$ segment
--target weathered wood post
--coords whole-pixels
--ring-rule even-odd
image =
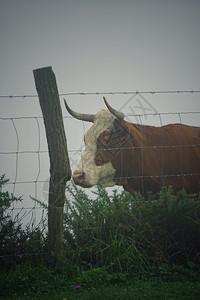
[[[49,188],[48,211],[48,236],[49,258],[49,263],[52,268],[56,267],[60,268],[63,255],[63,213],[65,197],[65,191],[66,183],[71,177],[71,172],[67,148],[67,143],[65,134],[61,108],[59,98],[55,75],[51,67],[46,67],[39,69],[33,70],[36,88],[38,93],[41,108],[43,115],[46,132],[50,161],[50,177]]]

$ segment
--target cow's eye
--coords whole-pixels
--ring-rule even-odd
[[[106,144],[108,144],[109,141],[111,136],[111,133],[106,133],[108,134],[105,134],[103,138],[103,142]]]

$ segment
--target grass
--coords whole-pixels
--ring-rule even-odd
[[[136,281],[130,281],[126,283],[117,285],[118,284],[106,286],[102,285],[98,287],[89,287],[91,288],[84,287],[80,287],[79,291],[75,289],[75,286],[68,287],[65,292],[58,293],[54,294],[36,294],[38,295],[30,294],[19,296],[15,295],[12,297],[6,298],[8,299],[29,300],[33,299],[64,300],[95,300],[110,300],[114,299],[125,300],[141,299],[156,300],[156,299],[160,300],[171,299],[169,300],[178,299],[182,300],[187,299],[193,300],[192,299],[198,300],[200,295],[200,282],[180,281],[175,282],[153,281],[146,281],[138,280]]]
[[[71,273],[64,271],[58,273],[49,269],[42,265],[35,267],[31,267],[28,263],[7,272],[0,272],[0,299],[19,300],[44,299],[67,300],[71,300],[75,299],[80,300],[104,300],[117,299],[121,300],[150,299],[154,300],[159,299],[182,299],[200,299],[200,278],[198,270],[194,271],[177,267],[172,271],[167,265],[163,265],[158,269],[153,270],[141,273],[139,278],[138,274],[132,275],[123,273],[110,273],[104,268],[99,268],[77,272],[76,274]]]

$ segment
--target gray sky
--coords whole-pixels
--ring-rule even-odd
[[[38,0],[34,1],[26,0],[1,0],[1,70],[3,77],[1,81],[1,89],[3,93],[26,93],[35,92],[31,71],[35,68],[51,65],[55,71],[57,78],[60,92],[83,90],[106,90],[159,89],[196,88],[198,84],[200,62],[198,58],[199,50],[200,4],[199,0],[155,0],[117,1],[63,0],[54,1],[50,0]]]
[[[200,49],[200,0],[194,0],[114,0],[33,0],[0,0],[0,95],[25,95],[36,94],[32,70],[51,65],[56,75],[59,93],[78,92],[142,91],[169,90],[200,90],[200,61],[199,57]],[[145,99],[134,97],[130,95],[112,95],[106,96],[110,103],[117,108],[123,107],[124,113],[142,113],[138,105],[142,103],[151,111],[167,112],[200,111],[199,94],[169,94],[165,95],[145,95]],[[38,120],[40,128],[40,150],[46,149],[46,140],[41,119],[15,120],[20,142],[20,151],[38,150]],[[0,99],[0,117],[42,116],[37,98]],[[103,108],[102,94],[91,96],[67,96],[68,103],[74,110],[94,113]],[[38,155],[22,154],[18,158],[18,181],[34,180],[38,173]],[[80,149],[84,133],[89,125],[66,117],[65,122],[69,150]],[[1,142],[0,151],[16,151],[17,139],[12,121],[0,120],[0,132]],[[0,155],[1,173],[6,173],[7,177],[13,181],[15,177],[16,159],[15,155]],[[45,180],[48,176],[48,157],[46,153],[40,155],[40,180]],[[36,186],[23,185],[16,187],[18,194],[25,195],[30,194],[34,196]],[[182,122],[200,126],[199,115],[182,116]],[[170,117],[164,115],[161,123],[179,122],[178,115]],[[159,121],[149,117],[143,121],[150,124],[160,125]],[[70,153],[73,162],[79,160],[79,152]],[[45,195],[40,192],[46,188],[42,186],[39,193],[40,199]],[[61,102],[64,116],[68,115]],[[74,170],[75,163],[71,162]],[[139,121],[134,118],[133,122]]]

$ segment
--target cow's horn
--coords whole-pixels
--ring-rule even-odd
[[[108,109],[116,118],[121,120],[124,119],[124,114],[121,112],[116,110],[110,106],[104,96],[103,98],[105,103]]]
[[[95,115],[91,114],[86,114],[78,113],[74,111],[71,109],[70,108],[67,103],[65,99],[64,98],[64,103],[66,108],[70,115],[71,115],[75,118],[81,120],[89,122],[94,122],[94,119]]]

